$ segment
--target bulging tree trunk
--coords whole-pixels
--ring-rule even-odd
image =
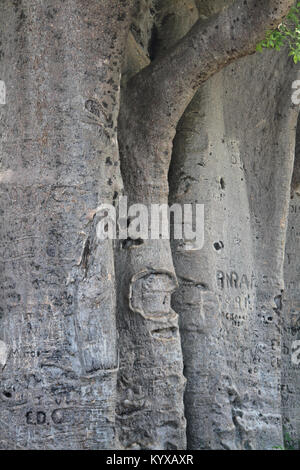
[[[1,2],[0,77],[6,85],[6,105],[1,105],[0,176],[1,245],[0,262],[0,449],[153,449],[218,448],[235,449],[268,448],[282,443],[281,378],[282,297],[284,286],[298,270],[283,272],[284,251],[293,164],[296,111],[290,104],[292,73],[288,54],[255,56],[230,65],[233,60],[252,54],[268,28],[276,28],[294,0],[242,1],[208,0],[64,0],[6,0]],[[206,233],[204,250],[179,251],[176,242],[144,236],[116,241],[98,239],[99,204],[107,202],[116,206],[120,195],[128,196],[128,206],[143,203],[150,213],[153,204],[184,203],[205,203]],[[284,297],[286,319],[298,292],[289,288]],[[282,414],[295,433],[297,424],[285,406]],[[295,372],[287,363],[284,370],[291,373],[296,395],[299,389]],[[290,225],[286,253],[296,248]]]
[[[170,301],[171,294],[177,285],[169,240],[152,240],[149,226],[149,233],[136,240],[126,239],[120,246],[120,259],[118,272],[120,277],[120,291],[118,323],[119,336],[120,366],[118,385],[118,428],[120,443],[124,448],[169,449],[182,449],[186,447],[183,395],[184,383],[182,357],[177,315],[171,308]],[[171,139],[154,126],[154,136],[147,126],[147,114],[143,114],[143,103],[136,103],[136,107],[131,108],[133,100],[127,101],[125,96],[122,105],[119,121],[119,135],[125,196],[128,196],[128,205],[143,204],[151,215],[151,204],[168,204],[168,189],[167,178]]]
[[[128,14],[126,2],[106,0],[85,2],[72,0],[39,2],[26,0],[17,2],[7,1],[1,4],[1,78],[6,82],[7,104],[1,107],[1,292],[1,349],[7,353],[2,355],[0,402],[1,410],[0,430],[1,448],[114,448],[117,359],[115,312],[114,261],[111,241],[100,242],[97,238],[95,210],[101,201],[112,201],[114,192],[120,185],[116,123],[118,112],[120,71]]]
[[[300,205],[300,127],[298,118],[294,167],[292,178],[289,205],[289,216],[285,250],[284,276],[285,286],[285,291],[283,297],[283,323],[284,321],[282,348],[282,403],[283,431],[285,442],[287,447],[296,449],[300,449],[300,410],[299,402],[300,392],[299,369],[300,358],[299,351],[300,347],[299,322],[300,298],[300,280],[299,261],[300,227],[299,223]]]
[[[205,242],[203,250],[182,253],[174,242],[173,254],[176,271],[180,285],[174,296],[173,306],[180,316],[180,325],[186,378],[185,409],[187,420],[188,447],[192,449],[206,448],[245,449],[271,448],[282,443],[281,398],[281,345],[282,321],[281,300],[284,287],[283,266],[287,209],[295,141],[294,129],[297,112],[291,101],[293,75],[285,52],[280,55],[266,54],[244,59],[212,78],[201,88],[181,119],[176,135],[170,173],[170,203],[205,203]]]

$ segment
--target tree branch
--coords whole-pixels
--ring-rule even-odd
[[[187,34],[164,55],[159,57],[128,81],[127,90],[123,93],[119,119],[119,135],[121,162],[125,189],[134,202],[147,201],[166,202],[168,197],[168,172],[172,151],[172,144],[178,122],[199,86],[211,76],[233,60],[254,52],[257,44],[264,37],[266,30],[275,28],[289,11],[295,0],[237,0],[234,4],[204,22],[199,20]]]
[[[264,38],[266,30],[276,28],[287,14],[295,0],[238,0],[232,5],[206,21],[198,20],[189,32],[172,48],[163,56],[154,61],[130,80],[128,84],[128,91],[134,107],[140,108],[143,96],[145,115],[145,125],[149,125],[154,120],[162,125],[165,118],[169,116],[169,124],[176,126],[187,105],[201,84],[233,60],[250,54],[255,51],[257,43]]]

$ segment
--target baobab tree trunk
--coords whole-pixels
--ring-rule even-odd
[[[120,366],[118,380],[118,435],[121,447],[127,449],[186,449],[185,422],[183,404],[184,383],[182,356],[177,314],[171,308],[170,302],[171,294],[177,285],[169,240],[152,240],[150,230],[147,236],[134,240],[129,239],[121,243],[117,270],[120,284],[119,291],[118,326],[119,336]],[[163,132],[155,125],[147,128],[151,121],[147,124],[146,114],[144,126],[131,108],[131,96],[127,97],[125,89],[121,107],[119,122],[119,135],[122,173],[124,184],[124,192],[128,199],[128,205],[143,204],[151,215],[151,204],[168,204],[168,164],[165,159],[170,155],[173,135],[168,132]]]
[[[186,253],[177,250],[174,242],[173,257],[180,286],[173,298],[173,308],[180,314],[180,327],[187,384],[185,402],[187,424],[188,448],[263,449],[282,444],[281,395],[281,345],[282,323],[281,300],[284,287],[283,266],[286,224],[291,174],[294,156],[296,109],[291,100],[292,84],[295,75],[285,52],[279,55],[268,53],[241,60],[208,81],[199,91],[180,121],[175,141],[170,173],[170,203],[205,203],[205,242],[203,250]],[[247,126],[241,126],[241,120],[246,120]]]
[[[176,20],[180,34],[169,37],[170,50],[166,52],[162,21],[158,29],[158,42],[143,56],[143,47],[155,24],[147,13],[137,53],[129,59],[130,70],[124,79],[120,112],[120,79],[131,14],[131,0],[12,1],[2,1],[0,71],[7,88],[7,104],[1,108],[1,168],[0,177],[2,222],[0,341],[1,386],[0,393],[0,448],[179,449],[186,447],[183,395],[185,382],[177,313],[182,316],[182,302],[177,300],[178,312],[171,310],[170,297],[177,284],[169,240],[125,240],[120,245],[98,239],[95,232],[98,220],[97,206],[102,202],[116,203],[117,196],[124,191],[130,204],[167,203],[169,196],[168,175],[177,125],[197,89],[207,80],[234,60],[251,54],[268,29],[276,27],[292,5],[294,0],[237,1],[211,18],[203,0],[184,0],[185,16],[183,22]],[[273,153],[277,157],[273,173],[275,186],[267,195],[276,202],[276,211],[265,211],[260,221],[255,219],[268,181],[267,172],[260,168],[259,152],[248,150],[257,135],[254,126],[249,136],[229,115],[224,132],[232,133],[233,153],[248,168],[249,180],[239,185],[248,213],[235,222],[244,224],[245,243],[240,255],[249,247],[252,256],[241,262],[246,287],[239,288],[240,302],[250,288],[250,267],[255,266],[254,280],[268,274],[275,288],[251,288],[250,299],[263,319],[275,310],[272,332],[276,332],[282,277],[282,263],[288,184],[279,189],[278,167],[282,164],[285,176],[291,169],[291,158],[282,141],[276,146],[275,133],[283,135],[290,123],[288,115],[266,132],[271,146],[266,156],[269,169]],[[273,430],[276,443],[280,441],[277,410],[278,393],[271,384],[271,399],[253,391],[257,383],[262,385],[278,377],[278,370],[271,372],[267,357],[254,373],[258,379],[250,379],[251,395],[245,398],[235,366],[227,363],[230,355],[240,354],[243,349],[241,336],[237,341],[226,320],[218,317],[209,336],[211,354],[218,354],[220,373],[214,383],[222,388],[211,415],[217,426],[211,442],[194,430],[203,417],[186,395],[189,446],[246,447],[269,445]],[[215,315],[215,294],[221,311],[228,297],[217,290],[225,281],[219,273],[216,284],[213,266],[220,270],[238,270],[229,263],[229,255],[238,264],[238,250],[233,248],[220,265],[216,257],[207,271],[209,280],[198,282],[211,243],[204,254],[192,259],[191,272],[199,268],[193,280],[184,273],[189,267],[175,255],[177,274],[194,294],[203,291],[210,311]],[[250,335],[254,332],[262,345],[279,354],[278,335],[273,336],[254,319],[250,319],[244,332]],[[267,253],[273,260],[265,271],[259,242],[269,221],[268,214],[273,214],[274,234]],[[186,375],[198,375],[198,358],[189,357],[184,349]],[[263,426],[272,400],[276,405],[267,430]],[[196,332],[192,345],[201,352],[204,347]],[[258,415],[251,400],[260,403],[262,417]],[[255,184],[257,166],[260,170],[261,187]],[[244,70],[236,82],[240,85],[248,76]],[[171,197],[184,201],[173,186]],[[242,114],[249,104],[236,103]],[[222,145],[216,139],[214,150],[223,151]],[[196,5],[206,18],[197,19]],[[167,1],[162,9],[165,13],[173,5]],[[250,419],[251,430],[246,429],[244,418]],[[187,302],[194,314],[195,299]],[[228,3],[218,0],[216,11]],[[139,2],[149,10],[152,1]],[[121,173],[117,137],[121,148]],[[288,111],[280,101],[279,112]],[[222,342],[218,335],[217,327],[222,328]],[[239,209],[229,194],[231,206]],[[251,200],[252,185],[255,191],[255,200]],[[235,288],[238,279],[229,277]],[[183,325],[183,346],[187,339]],[[283,85],[281,72],[276,81]],[[224,376],[220,364],[229,372]],[[202,191],[193,194],[192,202]]]
[[[286,445],[296,449],[300,449],[300,408],[299,403],[300,391],[299,368],[299,359],[300,337],[299,333],[300,289],[299,253],[300,235],[299,215],[300,211],[300,126],[298,117],[294,166],[292,178],[289,205],[289,216],[285,250],[284,276],[285,286],[285,291],[283,297],[283,323],[282,360],[282,406],[283,428]]]
[[[178,31],[179,36],[171,35],[173,43],[185,33],[184,29],[189,22],[194,25],[187,35],[174,45],[168,55],[156,50],[157,58],[148,66],[131,78],[124,88],[119,120],[119,137],[122,161],[122,173],[126,192],[131,203],[144,203],[149,207],[151,203],[166,203],[168,195],[168,183],[167,178],[177,123],[193,95],[196,88],[212,74],[217,71],[234,58],[242,56],[252,51],[261,32],[262,23],[256,16],[257,4],[249,2],[247,15],[251,11],[253,18],[252,29],[255,33],[250,44],[245,40],[246,28],[241,16],[241,28],[237,27],[235,38],[224,36],[222,47],[217,30],[241,13],[240,6],[236,4],[212,20],[194,22],[192,14],[186,16],[187,20]],[[177,448],[185,443],[179,439],[182,426],[181,409],[180,348],[178,340],[176,325],[172,324],[174,336],[168,343],[164,337],[151,338],[151,331],[162,329],[156,323],[159,316],[168,323],[168,313],[173,318],[174,312],[163,306],[157,296],[154,315],[143,307],[135,308],[131,298],[155,296],[150,284],[161,286],[156,290],[168,293],[168,278],[174,278],[171,255],[167,242],[140,239],[138,243],[130,244],[129,253],[125,262],[118,263],[126,267],[120,304],[122,308],[119,329],[120,337],[121,366],[119,383],[120,394],[119,417],[126,424],[119,424],[120,438],[125,447],[167,448],[171,446]],[[216,424],[221,430],[224,447],[245,445],[250,447],[256,445],[242,435],[244,423],[240,420],[240,437],[232,439],[236,432],[231,415]],[[193,282],[186,273],[192,272],[193,263],[197,261],[196,290],[206,289],[206,282],[197,280],[203,265],[194,253],[190,257],[181,254],[183,269],[177,273],[187,282]],[[220,375],[220,394],[224,413],[232,412],[231,406],[227,407],[227,388],[234,396],[238,394],[229,376]],[[221,372],[228,348],[230,355],[230,340],[224,338],[229,344],[222,345],[213,338],[214,347],[209,353],[218,363]],[[248,255],[245,270],[245,281],[247,285],[240,294],[242,303],[248,299],[250,284],[253,280],[249,269],[254,265]],[[159,378],[154,374],[152,363],[160,364],[163,360],[172,362],[175,357],[176,382],[174,387],[174,368],[170,380],[169,366],[159,367]],[[193,414],[196,428],[202,433],[205,426],[201,426],[195,407],[191,406],[191,416],[187,407],[185,412],[189,419]],[[174,176],[173,186],[181,189],[182,160],[178,155],[179,172]],[[166,411],[161,396],[164,383],[168,385],[169,394]],[[270,23],[274,24],[273,7],[264,12]],[[165,37],[160,33],[157,48],[165,49]],[[251,245],[251,230],[245,227],[247,247]],[[197,164],[194,160],[191,165],[189,178],[193,179]],[[221,320],[216,316],[210,319],[217,330]],[[185,369],[193,364],[188,353],[185,357]],[[153,392],[148,391],[150,378],[154,383]],[[209,293],[210,308],[213,308],[213,294]],[[178,429],[178,439],[174,441],[173,429]],[[188,310],[187,329],[192,328]],[[139,326],[145,319],[149,321],[146,327]],[[167,418],[165,422],[161,418],[161,408]],[[214,49],[213,61],[207,50]],[[247,204],[246,186],[244,186],[244,199]],[[242,345],[236,340],[236,352]],[[170,421],[169,416],[173,409],[174,420]],[[281,435],[277,431],[276,439],[281,440]],[[211,445],[219,445],[217,438]],[[207,41],[204,46],[202,31]],[[148,282],[141,282],[142,277],[147,278]],[[159,341],[165,346],[162,350],[159,346]],[[165,441],[161,441],[160,428]],[[215,126],[215,122],[210,121],[210,126]],[[200,350],[195,346],[195,354]],[[215,51],[216,41],[219,46]],[[210,445],[207,440],[205,446]]]
[[[101,201],[113,201],[113,194],[120,185],[116,123],[118,113],[120,68],[127,31],[129,3],[109,0],[84,2],[72,0],[40,2],[26,0],[1,2],[1,78],[5,81],[7,90],[6,105],[1,107],[1,292],[1,349],[0,432],[1,448],[65,448],[113,448],[115,444],[115,408],[117,361],[115,314],[114,260],[111,240],[100,243],[97,239],[95,210]]]

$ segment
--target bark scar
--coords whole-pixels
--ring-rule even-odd
[[[156,321],[168,317],[172,311],[170,301],[171,293],[177,288],[177,280],[175,275],[170,271],[159,269],[157,270],[152,268],[143,270],[132,276],[129,288],[129,306],[132,312],[140,313],[146,319]]]

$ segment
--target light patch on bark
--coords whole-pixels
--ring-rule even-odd
[[[0,365],[3,369],[6,364],[8,356],[9,350],[9,349],[6,343],[0,340]]]
[[[2,105],[6,104],[6,89],[5,82],[1,80],[0,81],[0,104]]]
[[[10,182],[13,176],[13,171],[11,170],[7,170],[0,173],[0,183]]]

